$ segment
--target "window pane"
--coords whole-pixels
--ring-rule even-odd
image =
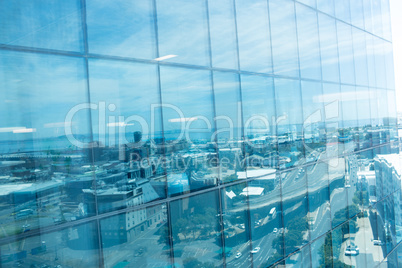
[[[105,54],[115,56],[120,56],[147,59],[152,59],[156,58],[156,51],[155,30],[152,1],[148,0],[140,1],[100,1],[89,0],[86,2],[87,18],[88,40],[89,52],[94,53]]]
[[[170,245],[167,218],[167,213],[166,204],[162,204],[138,210],[130,211],[112,217],[106,218],[100,221],[100,233],[102,241],[102,245],[103,259],[105,267],[127,266],[144,267],[161,267],[170,265]]]
[[[248,173],[253,172],[252,169],[273,167],[277,166],[276,130],[275,123],[275,102],[273,84],[272,78],[269,78],[260,76],[242,75],[241,79],[243,107],[244,132],[246,141],[245,146],[247,161],[247,165],[249,166]]]
[[[300,89],[300,82],[297,80],[275,79],[275,97],[276,103],[277,125],[279,164],[280,168],[286,168],[301,164],[298,160],[304,158],[304,148],[302,140],[302,128],[303,116],[302,103]]]
[[[216,150],[213,144],[214,120],[213,98],[210,72],[206,71],[180,68],[167,67],[163,66],[161,69],[161,84],[163,111],[164,133],[167,158],[168,179],[168,194],[173,195],[204,188],[215,186],[217,183],[218,173],[216,157]]]
[[[222,189],[221,193],[222,203],[222,217],[224,229],[225,251],[226,265],[230,267],[239,266],[246,266],[251,265],[250,256],[251,258],[250,228],[253,228],[249,225],[248,200],[248,188],[246,183],[243,183]]]
[[[236,38],[236,29],[234,11],[234,5],[233,0],[224,0],[222,1],[208,1],[210,25],[211,44],[212,60],[212,66],[217,67],[234,69],[238,69],[238,64]]]
[[[322,74],[322,79],[325,81],[339,82],[339,69],[338,50],[337,45],[336,27],[335,20],[327,16],[322,14],[318,14],[319,29],[320,43],[321,56]]]
[[[274,73],[293,77],[299,77],[299,73],[296,29],[294,1],[288,1],[270,0],[269,5],[270,18],[271,26],[273,59],[274,65]]]
[[[318,33],[317,16],[316,12],[300,4],[296,4],[297,25],[298,45],[299,49],[300,65],[300,69],[301,77],[314,79],[321,80],[321,72],[320,59],[319,42]]]
[[[104,60],[90,60],[89,65],[91,96],[91,102],[99,106],[97,111],[92,111],[93,133],[94,139],[97,143],[94,147],[94,157],[95,165],[102,168],[102,172],[97,172],[97,191],[86,191],[85,195],[87,199],[96,197],[99,213],[143,204],[158,199],[166,197],[166,173],[163,164],[162,124],[160,106],[154,109],[152,105],[156,106],[160,103],[160,99],[157,81],[157,66],[143,64]]]
[[[0,40],[1,44],[17,46],[23,46],[48,49],[52,49],[72,51],[81,51],[84,49],[81,16],[82,18],[80,1],[77,0],[57,2],[49,1],[29,1],[17,0],[15,1],[2,1],[0,4],[0,15],[1,19],[0,24],[1,33]]]
[[[170,208],[170,219],[172,227],[172,232],[174,259],[175,264],[191,267],[202,266],[218,266],[222,265],[222,245],[219,243],[221,235],[221,230],[219,226],[218,207],[219,202],[217,191],[211,191],[204,194],[198,195],[183,199],[177,200],[171,203]]]
[[[242,118],[242,111],[240,97],[240,88],[239,77],[237,74],[218,72],[213,73],[214,84],[215,104],[218,148],[219,152],[220,174],[222,182],[231,182],[240,179],[245,179],[244,154]]]
[[[0,64],[1,76],[8,79],[0,79],[0,97],[3,101],[0,113],[0,135],[2,159],[0,175],[1,179],[3,215],[7,217],[0,224],[1,228],[6,228],[5,236],[26,232],[48,226],[85,217],[96,213],[93,204],[84,205],[83,193],[82,189],[90,188],[95,180],[92,170],[90,124],[87,107],[87,89],[85,81],[84,63],[83,59],[68,57],[4,51],[0,51]]]
[[[189,1],[183,0],[157,0],[157,10],[159,54],[161,58],[167,56],[171,58],[163,60],[171,62],[206,66],[210,66],[209,53],[208,30],[206,2],[202,0]]]
[[[236,0],[237,27],[238,31],[239,52],[240,60],[240,66],[241,70],[265,73],[271,73],[272,71],[271,46],[270,41],[270,29],[268,13],[267,1],[263,0],[250,1],[244,0]]]
[[[350,26],[341,22],[337,21],[337,25],[338,47],[339,53],[340,73],[341,83],[355,84],[355,77],[354,62],[353,53],[352,34]]]

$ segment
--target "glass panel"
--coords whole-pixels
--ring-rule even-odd
[[[334,15],[335,13],[335,1],[333,0],[317,0],[317,6],[318,10],[319,10],[330,15]]]
[[[368,83],[371,87],[375,87],[377,82],[376,81],[376,76],[377,76],[376,72],[375,53],[376,53],[374,43],[374,39],[373,35],[369,34],[366,34],[366,40],[367,54],[367,58],[368,78]]]
[[[239,48],[240,66],[241,70],[265,73],[272,73],[271,43],[270,40],[270,29],[268,13],[267,0],[256,0],[251,2],[247,0],[236,0],[236,10],[237,24]]]
[[[239,77],[237,74],[218,72],[214,72],[213,75],[214,85],[215,103],[217,134],[217,138],[219,154],[220,171],[221,181],[224,182],[231,182],[240,179],[245,179],[244,154],[244,146],[242,140],[243,135],[242,120],[242,110],[241,106]]]
[[[348,206],[348,189],[346,186],[345,172],[346,164],[344,158],[335,158],[328,161],[328,170],[330,186],[330,198],[331,212],[332,226],[333,228],[338,226],[347,220],[349,216],[348,211],[349,207]]]
[[[386,60],[384,50],[383,42],[384,41],[379,38],[375,37],[373,38],[374,50],[375,63],[376,77],[376,86],[379,88],[386,88],[387,86],[386,68],[388,68],[384,65],[386,64]]]
[[[332,240],[331,233],[329,233],[324,236],[314,241],[311,245],[311,255],[312,267],[333,267],[332,248]]]
[[[311,267],[311,263],[310,248],[311,247],[307,246],[301,249],[294,254],[289,257],[285,260],[286,266],[284,267],[299,268],[307,268]]]
[[[284,253],[284,241],[283,237],[285,230],[283,224],[281,198],[281,177],[274,173],[269,176],[262,176],[249,182],[248,187],[248,194],[250,215],[252,242],[253,251],[252,251],[254,267],[267,267],[282,258]]]
[[[229,267],[233,267],[237,266],[242,267],[246,267],[251,265],[251,258],[250,228],[252,228],[249,223],[248,202],[249,196],[248,198],[249,189],[246,183],[243,183],[222,189],[221,193],[222,203],[222,217],[224,229],[224,233],[226,265]]]
[[[324,133],[325,133],[325,121],[323,109],[322,92],[322,87],[321,83],[302,81],[301,85],[302,87],[303,111],[303,129],[304,143],[306,158],[306,162],[317,161],[320,156],[320,153],[325,150],[326,141]]]
[[[370,95],[367,87],[356,87],[356,99],[358,119],[358,125],[359,145],[359,149],[363,149],[371,147],[372,142],[371,127],[369,127],[371,123],[371,117],[370,110],[371,112],[370,103]]]
[[[354,62],[356,82],[357,85],[363,85],[368,86],[368,78],[367,57],[365,37],[366,34],[362,31],[355,28],[352,28],[353,40],[354,58]]]
[[[99,245],[97,227],[95,222],[88,223],[71,227],[66,227],[61,230],[49,233],[42,233],[38,235],[21,237],[17,240],[4,244],[0,247],[1,253],[1,263],[2,267],[99,267]]]
[[[161,66],[161,81],[163,112],[164,134],[167,158],[168,182],[168,195],[174,195],[195,190],[214,186],[217,184],[218,172],[216,157],[216,150],[213,144],[214,120],[213,97],[211,85],[211,73],[208,71],[169,67]]]
[[[272,44],[274,68],[274,74],[283,75],[294,77],[299,77],[299,69],[297,45],[296,25],[295,18],[295,9],[293,1],[270,0],[269,2],[270,20],[271,24]]]
[[[166,204],[162,204],[133,211],[129,211],[112,217],[106,218],[100,221],[100,232],[102,243],[103,260],[105,267],[121,267],[125,266],[146,267],[162,267],[170,265],[170,245],[167,220],[167,213]]]
[[[287,229],[284,235],[285,243],[285,256],[295,251],[305,244],[307,244],[310,239],[309,235],[308,212],[307,182],[306,173],[295,170],[285,173],[281,173],[282,185],[282,200],[284,223],[284,227]]]
[[[348,246],[351,246],[349,235],[349,222],[345,222],[340,226],[332,231],[332,245],[333,263],[333,267],[353,267],[353,260],[351,255],[352,253],[351,249],[349,248],[347,253],[346,251]],[[354,249],[353,254],[355,255],[358,253]]]
[[[276,129],[275,122],[276,118],[275,105],[275,93],[273,87],[273,79],[267,77],[246,75],[242,75],[241,79],[243,106],[244,131],[246,140],[245,147],[248,168],[247,173],[247,177],[257,177],[265,173],[269,174],[272,168],[277,166]],[[257,169],[261,169],[259,172]]]
[[[175,266],[182,265],[185,267],[205,267],[222,266],[222,260],[221,230],[219,226],[219,217],[218,208],[219,200],[217,191],[211,191],[204,194],[194,196],[174,201],[170,204],[170,219],[172,227],[172,232],[174,259]]]
[[[208,1],[210,28],[211,41],[212,63],[214,67],[237,69],[238,67],[236,31],[233,0],[225,0],[221,1]]]
[[[99,213],[139,205],[158,199],[166,197],[166,173],[163,164],[162,124],[160,107],[158,106],[160,99],[157,81],[157,67],[152,65],[102,60],[90,60],[89,65],[91,96],[91,102],[98,106],[97,110],[92,111],[93,132],[94,140],[94,159],[96,167],[97,188],[85,191],[85,197],[89,200],[96,198]]]
[[[85,81],[84,60],[77,58],[5,51],[0,51],[0,88],[0,98],[2,102],[0,113],[0,130],[1,154],[0,175],[2,179],[0,184],[2,197],[1,202],[3,219],[0,223],[4,236],[12,235],[85,217],[96,213],[94,204],[85,204],[82,189],[91,188],[95,179],[92,170],[90,124],[88,114],[87,89]]]
[[[373,21],[372,16],[371,1],[373,0],[365,0],[363,6],[364,17],[365,29],[367,31],[370,33],[374,32],[373,31]]]
[[[0,40],[1,44],[17,46],[23,46],[48,49],[52,49],[72,51],[83,51],[84,48],[81,17],[82,17],[81,5],[79,0],[65,1],[61,2],[43,1],[31,1],[18,0],[9,2],[2,1],[0,4],[0,15],[1,19],[0,24],[1,33]]]
[[[335,84],[329,84],[323,83],[323,96],[322,101],[324,105],[325,115],[326,140],[327,142],[326,147],[326,151],[327,157],[336,157],[343,152],[344,144],[340,140],[340,129],[343,123],[342,116],[341,99],[340,86]]]
[[[299,53],[300,63],[300,71],[301,77],[314,79],[321,80],[321,74],[319,42],[317,19],[317,15],[316,12],[302,5],[296,3],[297,28],[298,42]]]
[[[380,132],[381,128],[379,127],[380,123],[379,112],[378,112],[380,108],[379,105],[379,101],[377,97],[377,90],[373,88],[369,88],[370,107],[371,119],[371,126],[372,124],[371,131],[371,135],[372,145],[374,146],[379,144],[380,142]]]
[[[355,84],[355,74],[354,65],[353,50],[352,37],[351,26],[348,25],[341,22],[337,21],[337,25],[338,47],[339,52],[340,74],[341,82],[344,83]]]
[[[379,130],[380,144],[384,143],[389,142],[390,138],[389,125],[390,125],[389,114],[388,109],[384,109],[384,107],[389,107],[388,105],[388,101],[387,90],[381,89],[377,89],[378,107],[380,126]]]
[[[206,66],[210,66],[209,53],[208,28],[206,4],[206,1],[200,0],[189,1],[183,0],[157,0],[157,12],[159,53],[160,57],[165,57],[167,58],[158,59],[171,62]]]
[[[92,0],[86,1],[88,41],[89,51],[93,53],[105,54],[115,56],[132,57],[146,59],[156,59],[155,21],[153,15],[153,6],[151,0],[139,1],[124,1],[120,0],[111,2],[105,1],[100,2]]]
[[[335,1],[335,14],[337,18],[345,22],[351,23],[350,5],[350,1],[356,1],[354,0],[339,0]]]
[[[316,0],[300,0],[298,1],[302,3],[310,6],[316,8]]]
[[[386,39],[387,40],[391,41],[392,37],[391,36],[391,29],[390,4],[389,0],[381,0],[381,7],[382,19],[383,33],[382,37]]]
[[[362,29],[364,29],[365,25],[364,17],[363,12],[363,6],[365,3],[366,5],[368,1],[366,0],[350,0],[350,8],[352,25],[353,25]]]
[[[382,17],[381,0],[371,0],[371,4],[373,32],[376,35],[382,37],[383,34]]]
[[[358,146],[358,142],[359,134],[357,130],[358,128],[357,106],[356,91],[355,86],[341,86],[342,110],[342,114],[343,122],[342,129],[339,130],[340,138],[339,137],[340,142],[343,142],[344,148],[344,153],[350,153],[354,151]]]
[[[275,93],[277,121],[278,148],[279,156],[279,166],[281,169],[290,167],[301,164],[300,160],[304,158],[304,147],[302,137],[302,126],[303,116],[300,84],[299,80],[275,79]]]
[[[393,50],[393,46],[391,43],[385,42],[384,43],[384,55],[385,59],[386,75],[387,88],[390,89],[395,89],[395,84],[394,69]]]
[[[302,176],[302,173],[307,173],[308,195],[308,201],[309,207],[308,220],[309,228],[312,240],[318,237],[331,229],[330,201],[329,192],[328,167],[326,163],[322,162],[317,162],[316,164],[304,167],[305,171],[303,169],[299,171],[300,175],[297,176]]]
[[[335,20],[327,16],[322,14],[318,14],[320,45],[321,53],[322,75],[322,79],[325,81],[339,82],[339,67],[338,52],[336,30],[336,25]]]

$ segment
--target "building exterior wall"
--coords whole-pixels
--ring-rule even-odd
[[[389,0],[171,0],[103,1],[97,0],[33,1],[12,0],[0,2],[0,141],[0,267],[20,266],[33,267],[174,267],[402,267],[402,235],[400,165],[399,148],[389,8]]]

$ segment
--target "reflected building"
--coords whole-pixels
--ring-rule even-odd
[[[166,0],[116,1],[76,0],[51,2],[14,0],[0,3],[0,146],[0,267],[331,267],[396,267],[402,265],[402,226],[401,161],[396,108],[389,0]]]

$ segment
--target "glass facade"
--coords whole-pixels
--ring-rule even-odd
[[[391,36],[388,0],[160,0],[106,1],[98,0],[34,1],[0,1],[0,201],[0,267],[286,267],[402,267],[402,157],[399,147]]]

